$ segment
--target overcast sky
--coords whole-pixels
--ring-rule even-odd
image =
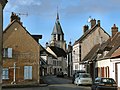
[[[83,36],[83,29],[82,31],[83,25],[90,25],[87,21],[90,15],[93,19],[94,18],[101,21],[101,25],[105,31],[109,33],[111,36],[111,28],[115,23],[119,28],[120,24],[120,0],[8,0],[8,4],[7,2],[5,9],[4,7],[4,30],[10,22],[10,18],[11,12],[14,12],[18,14],[20,13],[21,21],[23,22],[23,26],[32,34],[38,34],[43,35],[43,37],[40,41],[40,43],[44,46],[46,42],[49,42],[51,38],[51,34],[55,23],[56,18],[57,8],[58,6],[58,10],[60,18],[60,22],[64,33],[65,39],[67,43],[71,40],[73,44],[82,34]],[[27,14],[28,14],[28,16],[24,15]]]

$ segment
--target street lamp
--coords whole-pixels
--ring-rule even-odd
[[[2,55],[3,43],[3,11],[5,4],[6,6],[7,0],[0,0],[0,90],[2,90],[2,61],[3,63],[2,59]]]

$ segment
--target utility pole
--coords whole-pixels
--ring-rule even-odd
[[[5,4],[6,6],[7,0],[0,0],[0,90],[2,90],[2,66],[3,60],[2,62],[2,57],[3,43],[3,11]]]

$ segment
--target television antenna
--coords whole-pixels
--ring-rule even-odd
[[[19,12],[15,12],[6,10],[5,12],[10,13],[14,13],[20,16],[28,16],[28,15],[27,11],[26,13]]]
[[[28,13],[22,13],[18,12],[20,13],[16,13],[17,15],[24,16],[28,16]]]

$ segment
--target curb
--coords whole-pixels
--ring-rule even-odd
[[[27,85],[20,84],[22,85],[18,84],[14,84],[12,85],[2,85],[2,88],[20,88],[33,87],[45,87],[49,85],[47,84],[25,84]]]

